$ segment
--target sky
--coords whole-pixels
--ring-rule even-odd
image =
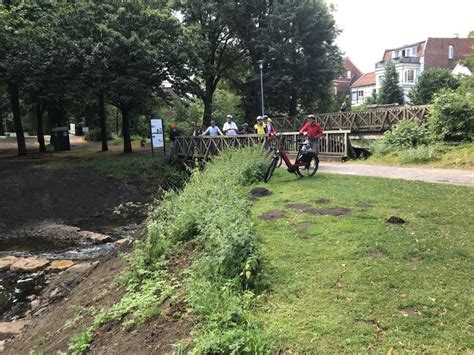
[[[337,6],[334,15],[338,28],[344,31],[338,36],[337,43],[346,56],[349,56],[356,66],[364,73],[375,70],[375,63],[382,60],[384,50],[422,41],[429,37],[455,37],[455,33],[460,37],[466,37],[470,31],[474,31],[474,0],[371,0],[325,0]]]

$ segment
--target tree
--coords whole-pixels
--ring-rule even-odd
[[[423,105],[431,102],[434,94],[444,88],[452,89],[456,89],[459,84],[457,79],[451,74],[449,70],[440,68],[434,68],[423,71],[418,80],[415,86],[409,95],[411,103],[414,105]]]
[[[181,10],[184,15],[184,20],[189,47],[189,65],[191,70],[188,80],[188,89],[202,100],[204,105],[203,123],[207,126],[212,119],[213,107],[213,97],[219,83],[236,62],[243,54],[240,48],[236,45],[234,30],[229,25],[222,13],[223,9],[219,1],[199,0],[189,0],[182,3]]]
[[[470,31],[468,35],[468,38],[474,38],[474,31]]]
[[[392,62],[386,63],[386,65],[383,83],[380,92],[378,99],[380,104],[390,104],[394,103],[403,104],[404,102],[404,95],[402,90],[399,84],[399,78],[395,66]]]

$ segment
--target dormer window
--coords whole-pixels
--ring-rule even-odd
[[[453,59],[454,57],[454,47],[453,45],[449,45],[448,50],[448,59]]]
[[[351,72],[349,69],[346,74],[347,75],[347,79],[351,79],[352,75],[351,77]]]

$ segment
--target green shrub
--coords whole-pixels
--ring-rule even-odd
[[[420,144],[426,143],[428,140],[428,132],[425,128],[421,126],[415,121],[403,120],[396,125],[393,129],[385,132],[383,138],[375,146],[376,152],[380,154],[387,154],[395,151],[399,149],[404,149],[414,147]]]
[[[430,131],[435,139],[446,141],[472,141],[474,136],[474,89],[463,85],[458,91],[443,90],[436,96],[430,112],[428,120]]]
[[[440,160],[443,153],[447,152],[450,149],[444,145],[419,145],[419,146],[398,151],[397,154],[399,158],[401,163],[405,164],[418,163],[423,163]]]
[[[93,142],[101,141],[102,139],[102,134],[100,128],[94,128],[90,130],[85,134],[84,138],[86,141]],[[107,140],[112,139],[112,137],[110,131],[107,131]]]

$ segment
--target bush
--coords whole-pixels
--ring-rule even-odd
[[[455,89],[459,86],[459,82],[457,78],[453,76],[449,70],[441,68],[432,68],[434,69],[429,69],[422,72],[415,86],[409,95],[412,105],[423,105],[431,102],[434,94],[445,88],[450,89]]]
[[[456,91],[444,90],[436,96],[428,118],[430,131],[435,139],[446,141],[472,141],[474,136],[474,88],[465,85]]]
[[[376,146],[376,152],[380,154],[386,154],[401,149],[411,148],[427,142],[428,138],[428,134],[427,130],[416,122],[415,121],[403,120],[396,125],[392,130],[385,132],[381,141]]]
[[[91,142],[97,142],[102,140],[102,134],[100,128],[93,128],[86,133],[84,137],[85,140]],[[112,139],[112,137],[110,131],[107,131],[107,140]]]
[[[440,160],[443,153],[447,152],[450,148],[444,145],[437,144],[439,145],[422,145],[415,147],[403,150],[398,151],[397,154],[402,164],[423,163]]]

